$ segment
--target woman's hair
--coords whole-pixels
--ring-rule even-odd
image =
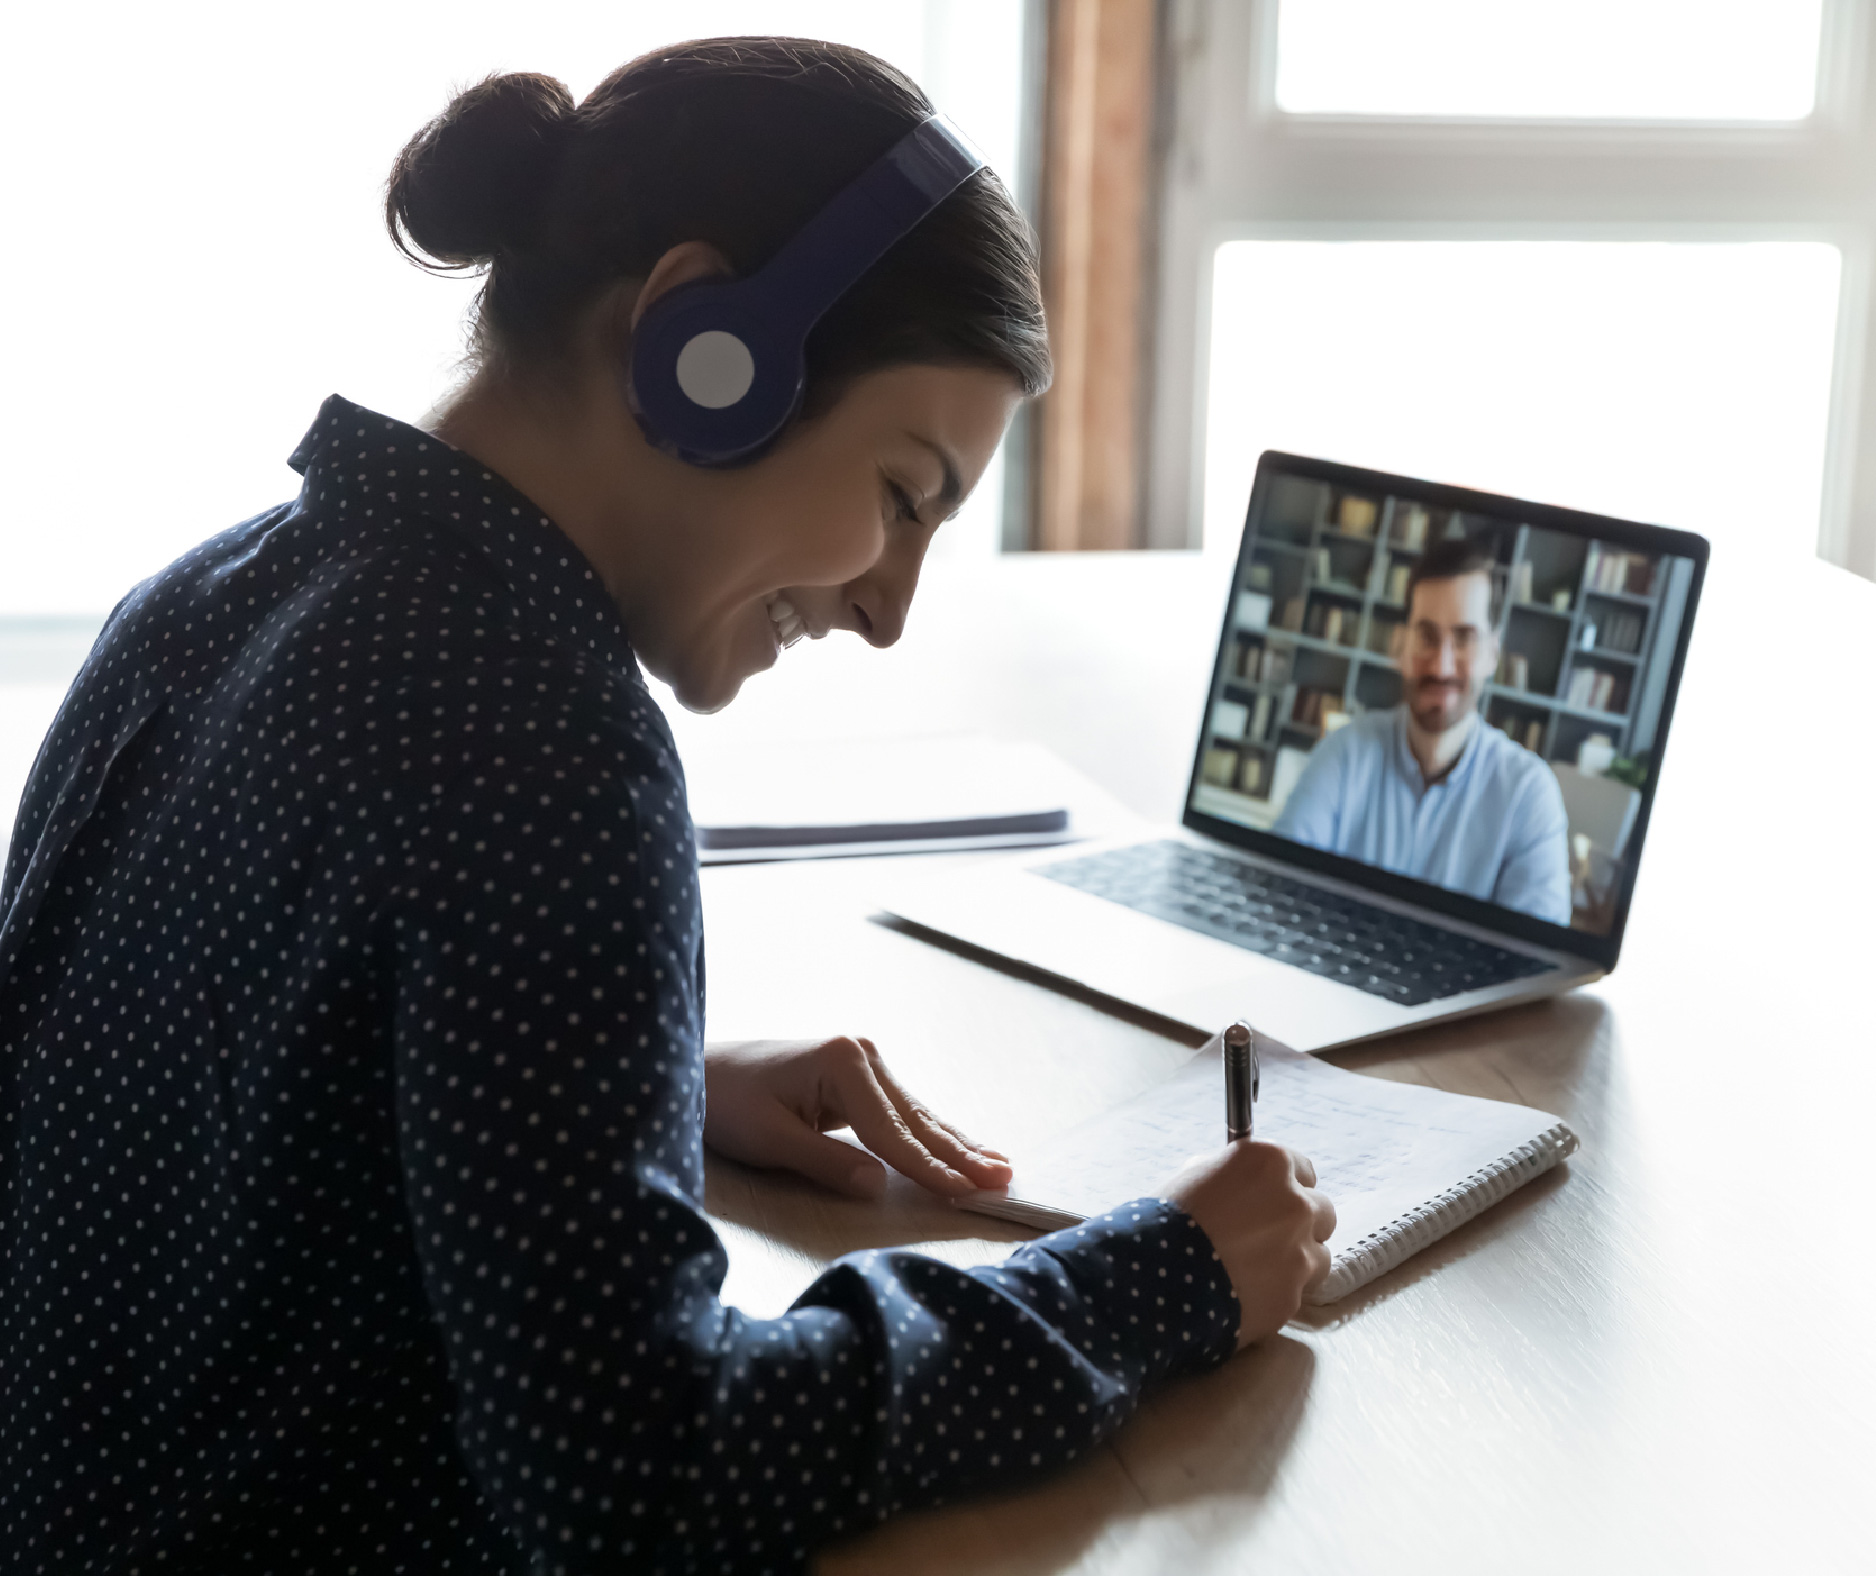
[[[526,370],[551,369],[567,351],[574,327],[599,294],[622,278],[644,278],[667,249],[688,240],[714,244],[741,278],[753,273],[845,186],[933,111],[912,80],[870,54],[837,44],[785,38],[733,38],[686,43],[651,52],[618,69],[577,106],[561,82],[533,73],[496,75],[461,93],[402,149],[387,184],[386,216],[393,240],[412,261],[437,271],[487,269],[472,342],[477,359]],[[1030,396],[1047,388],[1051,374],[1032,231],[995,174],[984,169],[966,181],[878,261],[823,317],[806,340],[807,412],[825,409],[850,379],[864,372],[907,363],[980,365],[1007,373]]]

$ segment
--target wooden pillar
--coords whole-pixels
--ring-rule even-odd
[[[1149,228],[1155,218],[1150,200],[1156,0],[1051,0],[1044,166],[1043,280],[1056,370],[1055,383],[1040,407],[1036,546],[1053,550],[1129,548],[1141,544],[1143,378],[1147,364],[1143,331],[1148,289]]]

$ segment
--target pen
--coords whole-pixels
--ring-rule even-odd
[[[1254,1104],[1258,1094],[1259,1068],[1252,1029],[1241,1020],[1230,1025],[1223,1034],[1227,1116],[1227,1142],[1252,1138],[1254,1122]]]

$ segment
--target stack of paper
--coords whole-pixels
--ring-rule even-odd
[[[704,862],[1044,845],[1087,834],[1071,811],[1082,785],[1076,775],[1040,746],[957,736],[936,738],[776,744],[687,755],[686,768],[700,857]]]

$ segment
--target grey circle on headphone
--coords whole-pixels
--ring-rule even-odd
[[[743,340],[724,330],[707,330],[692,337],[679,352],[674,370],[680,390],[694,404],[709,409],[721,409],[734,405],[746,395],[754,381],[755,361]]]

